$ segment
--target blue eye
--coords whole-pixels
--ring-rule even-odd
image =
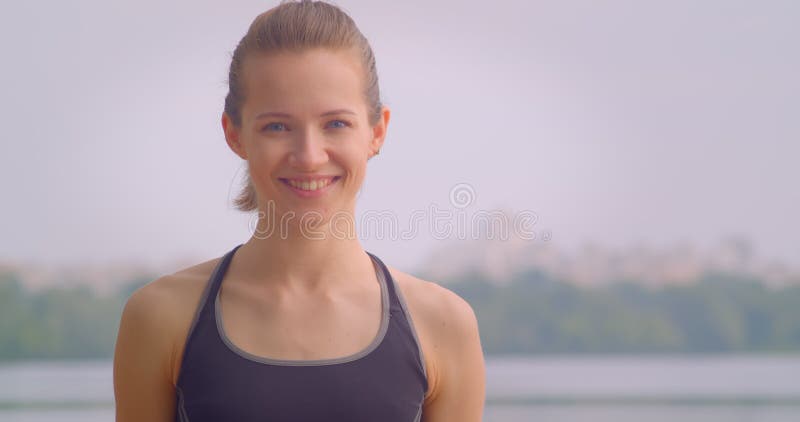
[[[263,129],[264,130],[270,130],[271,128],[273,129],[277,127],[283,128],[283,124],[282,123],[274,122],[266,125]],[[279,128],[278,130],[280,130]]]
[[[341,126],[337,126],[334,128],[341,128],[348,127],[349,125],[349,123],[345,121],[341,120],[334,120],[330,122],[333,123],[337,123],[337,122],[342,124]]]

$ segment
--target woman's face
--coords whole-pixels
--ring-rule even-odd
[[[237,130],[224,114],[223,125],[229,145],[239,156],[248,161],[251,178],[258,194],[260,210],[269,212],[269,207],[274,207],[278,221],[288,212],[294,212],[294,221],[298,221],[303,213],[318,212],[327,221],[333,213],[344,211],[352,214],[357,194],[365,177],[367,160],[382,146],[390,111],[384,107],[379,123],[373,127],[368,123],[368,110],[364,95],[364,75],[360,64],[353,52],[316,49],[298,53],[279,53],[271,55],[252,55],[245,59],[242,78],[245,100],[241,108],[242,124]],[[275,203],[268,206],[270,199]]]

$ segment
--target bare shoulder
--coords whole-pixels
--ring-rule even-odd
[[[215,258],[161,277],[141,287],[132,294],[131,298],[141,297],[137,300],[154,305],[169,305],[180,306],[187,302],[191,302],[192,296],[201,296],[212,271],[220,258]]]
[[[158,330],[150,335],[162,337],[164,346],[168,350],[161,350],[162,358],[167,360],[168,369],[171,382],[175,386],[187,335],[212,272],[220,258],[214,258],[160,277],[136,290],[127,301],[123,314],[128,313],[131,319],[138,320],[142,330],[150,325]],[[144,319],[153,322],[147,325]]]
[[[398,284],[408,305],[412,309],[409,311],[417,316],[421,325],[425,325],[427,329],[440,334],[449,333],[456,331],[472,329],[472,323],[476,321],[474,311],[469,303],[451,290],[435,282],[422,279],[389,266],[387,266]]]
[[[116,421],[170,421],[175,417],[175,382],[185,339],[194,314],[194,309],[198,303],[206,284],[204,278],[209,275],[215,259],[159,278],[137,289],[127,300],[123,309],[114,352],[113,375]]]
[[[443,385],[443,379],[450,377],[446,372],[459,364],[467,364],[481,367],[483,364],[477,319],[473,309],[467,301],[449,289],[437,283],[419,278],[387,265],[388,269],[397,283],[405,300],[419,339],[428,375],[429,389],[426,400],[436,395]]]
[[[387,266],[407,303],[420,343],[427,373],[428,387],[424,400],[423,409],[424,419],[431,422],[450,421],[481,421],[485,399],[485,365],[476,315],[468,302],[452,291],[434,282],[427,281]]]

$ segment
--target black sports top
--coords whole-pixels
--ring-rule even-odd
[[[421,420],[423,398],[428,388],[421,348],[402,293],[386,267],[378,257],[368,252],[375,267],[381,290],[381,321],[377,336],[364,350],[345,357],[317,360],[282,360],[256,356],[237,348],[225,334],[220,313],[219,296],[220,286],[234,254],[241,244],[224,255],[213,272],[203,294],[188,334],[176,387],[177,401],[175,422],[268,421],[353,421],[417,422]]]

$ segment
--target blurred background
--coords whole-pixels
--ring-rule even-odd
[[[357,204],[360,216],[389,211],[404,236],[386,236],[379,228],[363,230],[363,246],[397,268],[444,285],[468,300],[477,314],[487,365],[486,421],[792,421],[800,419],[800,188],[800,79],[800,3],[788,0],[742,1],[395,1],[336,1],[355,20],[375,50],[384,104],[393,110],[382,155],[372,161]],[[230,202],[241,187],[243,164],[226,146],[220,124],[230,55],[254,17],[279,2],[117,1],[78,0],[71,2],[6,2],[0,5],[0,42],[3,58],[0,112],[4,130],[0,147],[0,421],[111,421],[114,413],[111,362],[121,309],[131,292],[158,277],[221,255],[249,237],[251,216],[235,211]],[[502,237],[489,225],[451,235],[413,224],[413,214],[436,207],[471,221],[487,213],[507,228],[522,215],[533,216],[523,237],[517,229]]]

